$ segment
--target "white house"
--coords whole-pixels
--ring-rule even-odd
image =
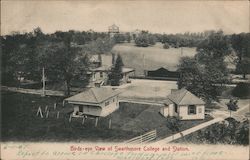
[[[165,117],[169,117],[167,116],[173,117],[173,116],[177,117],[182,120],[189,120],[204,119],[205,117],[205,102],[187,90],[183,88],[183,89],[172,91],[172,93],[171,94],[167,96],[167,98],[164,102],[164,106],[161,108],[160,113]]]
[[[73,111],[72,116],[81,116],[85,115],[99,117],[104,117],[110,114],[119,108],[118,97],[119,91],[111,89],[112,88],[89,88],[82,92],[66,99],[64,100],[73,106]]]

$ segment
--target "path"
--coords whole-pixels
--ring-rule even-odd
[[[22,88],[12,87],[1,86],[1,90],[4,91],[8,91],[22,93],[31,94],[42,95],[43,92],[42,89],[26,89]],[[62,91],[61,91],[45,90],[46,95],[51,96],[64,96],[64,92]]]
[[[155,143],[159,144],[157,143],[168,143],[172,141],[180,138],[187,135],[199,130],[200,130],[211,125],[219,122],[225,120],[222,118],[218,118],[211,120],[207,122],[203,123],[189,129],[183,131],[179,133],[177,133],[173,135],[163,139],[155,142]]]

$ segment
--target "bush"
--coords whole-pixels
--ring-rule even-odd
[[[250,97],[250,91],[249,93],[250,89],[250,84],[246,83],[241,83],[237,84],[237,86],[233,89],[232,94],[233,96],[241,98],[245,98]]]
[[[164,43],[163,48],[165,49],[169,49],[170,47],[168,43]]]

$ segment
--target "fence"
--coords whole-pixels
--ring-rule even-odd
[[[154,131],[151,131],[137,137],[135,137],[131,139],[124,142],[125,143],[137,144],[142,143],[146,143],[156,140],[157,134],[156,130],[152,130]]]

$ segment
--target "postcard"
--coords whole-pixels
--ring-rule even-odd
[[[116,1],[108,0],[103,1],[33,0],[22,0],[16,1],[2,0],[1,5],[1,129],[1,159],[6,160],[64,159],[81,160],[224,160],[248,160],[250,156],[249,142],[250,98],[250,26],[249,1],[245,0],[233,1],[203,1],[197,0],[179,1],[123,0]]]

